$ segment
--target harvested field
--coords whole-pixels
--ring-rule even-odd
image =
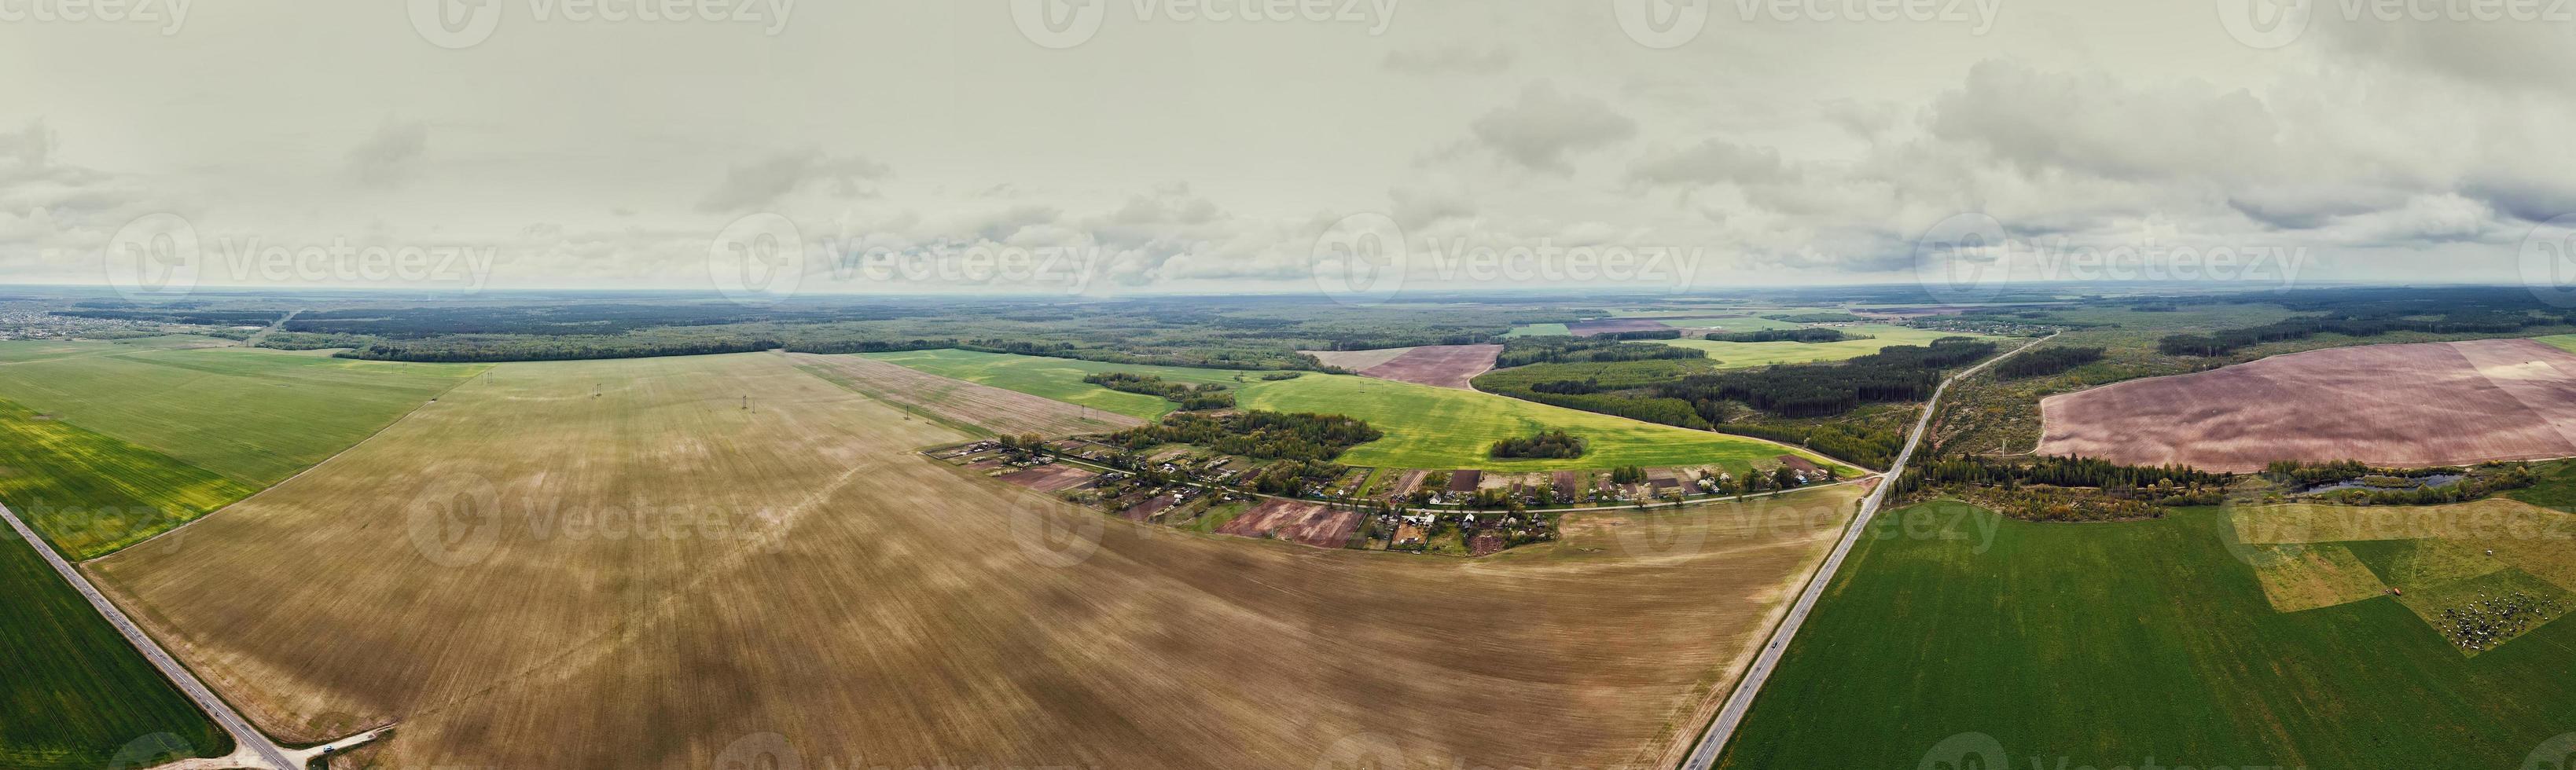
[[[1406,349],[1403,354],[1381,363],[1362,369],[1355,369],[1360,375],[1373,378],[1460,389],[1471,389],[1470,380],[1492,369],[1503,346],[1496,344],[1427,346]]]
[[[2214,471],[2254,471],[2275,460],[2357,460],[2381,466],[2414,467],[2576,456],[2576,355],[2537,341],[2508,339],[2335,348],[2284,355],[2199,373],[2119,383],[2042,400],[2043,436],[2036,450],[2044,454],[2075,454],[2140,465],[2183,463]]]
[[[1349,510],[1339,510],[1314,502],[1279,499],[1267,499],[1218,528],[1218,533],[1247,537],[1268,537],[1324,548],[1342,548],[1357,532],[1360,525],[1360,514]]]
[[[1404,347],[1354,351],[1298,351],[1314,357],[1323,364],[1358,373],[1403,356],[1416,348]]]
[[[1099,474],[1085,469],[1058,464],[1050,464],[1016,471],[998,476],[1000,480],[1023,486],[1040,492],[1053,493],[1079,488],[1087,485],[1098,478]]]
[[[1449,492],[1471,492],[1477,490],[1481,483],[1483,472],[1475,469],[1453,470],[1445,490]]]
[[[1660,320],[1644,318],[1607,318],[1580,321],[1566,325],[1569,334],[1579,337],[1586,337],[1604,333],[1664,330],[1672,327]]]
[[[92,564],[103,584],[182,659],[264,727],[290,740],[320,739],[333,723],[402,721],[377,758],[387,766],[710,768],[767,745],[782,767],[863,761],[868,765],[1306,768],[1383,745],[1424,766],[1621,766],[1648,763],[1687,739],[1708,696],[1746,660],[1787,592],[1810,572],[1850,512],[1850,490],[1816,490],[1767,503],[1623,519],[1569,515],[1565,540],[1470,561],[1278,547],[1128,524],[914,454],[963,436],[806,374],[774,354],[502,364],[493,383],[469,383],[344,454],[186,530]]]
[[[2257,580],[2272,607],[2278,612],[2294,612],[2331,606],[2387,595],[2388,587],[2346,547],[2341,544],[2252,546],[2250,560]]]
[[[1038,434],[1052,436],[1116,431],[1143,425],[1144,421],[1130,416],[939,375],[858,355],[786,354],[797,366],[825,379],[916,413],[1002,435]]]

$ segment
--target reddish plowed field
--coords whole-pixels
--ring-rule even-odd
[[[1471,492],[1479,488],[1482,477],[1482,471],[1474,469],[1461,469],[1452,472],[1446,491],[1453,492]]]
[[[2357,459],[2374,465],[2410,467],[2576,456],[2576,355],[2532,340],[2506,339],[2339,348],[2284,355],[2200,373],[2127,382],[2043,399],[2044,433],[2037,450],[2046,454],[2078,454],[2132,464],[2186,463],[2211,471],[2257,471],[2270,461]]]
[[[1397,357],[1359,371],[1361,375],[1374,378],[1461,389],[1467,389],[1472,378],[1492,369],[1502,346],[1493,344],[1478,345],[1426,346],[1412,348]]]
[[[1582,337],[1605,333],[1618,332],[1659,330],[1672,328],[1662,320],[1645,318],[1615,318],[1580,321],[1568,325],[1568,332],[1574,336]]]
[[[1170,493],[1154,494],[1121,512],[1120,516],[1131,521],[1144,522],[1151,521],[1155,515],[1174,506],[1176,502]]]
[[[1354,511],[1332,509],[1317,503],[1280,499],[1268,499],[1218,528],[1219,533],[1249,537],[1273,536],[1279,539],[1323,548],[1342,548],[1358,530],[1361,517]]]

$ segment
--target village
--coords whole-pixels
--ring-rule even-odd
[[[1086,437],[1005,436],[924,450],[931,458],[1131,521],[1224,535],[1283,540],[1309,546],[1482,557],[1522,545],[1554,540],[1561,513],[1589,509],[1673,506],[1843,481],[1833,470],[1793,455],[1780,455],[1773,466],[1740,475],[1715,467],[1623,467],[1610,469],[1500,472],[1472,469],[1343,468],[1325,478],[1306,478],[1283,492],[1257,493],[1250,481],[1264,466],[1258,461],[1179,443],[1133,452]]]

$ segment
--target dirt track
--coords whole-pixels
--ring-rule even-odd
[[[2504,339],[2460,342],[2361,346],[2289,354],[2200,373],[2125,382],[2042,400],[2044,429],[2037,451],[2046,454],[2078,454],[2132,464],[2186,463],[2211,471],[2253,471],[2274,460],[2359,460],[2376,465],[2413,467],[2576,456],[2576,355],[2532,340]]]

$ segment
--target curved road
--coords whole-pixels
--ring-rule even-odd
[[[1696,746],[1680,766],[1684,770],[1708,770],[1731,737],[1782,656],[1786,648],[1856,542],[1872,520],[1894,480],[1898,478],[1926,432],[1947,387],[2007,358],[2055,337],[2053,333],[1955,374],[1937,386],[1902,449],[1884,476],[1887,480],[1871,490],[1841,539],[1825,559],[1730,694]]]
[[[0,505],[0,517],[100,612],[147,659],[233,738],[235,749],[231,755],[213,760],[188,760],[175,764],[190,767],[238,767],[274,770],[303,770],[308,760],[327,751],[341,750],[378,737],[385,728],[379,728],[326,745],[299,750],[283,748],[261,733],[131,621],[120,609],[110,602],[82,574],[4,505]]]

